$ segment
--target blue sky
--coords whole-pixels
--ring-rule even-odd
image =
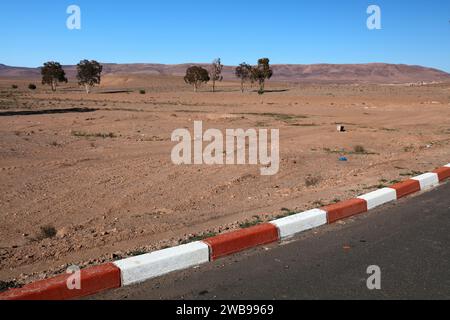
[[[183,0],[130,0],[126,1],[114,0],[54,0],[26,1],[1,1],[0,20],[0,34],[2,41],[0,52],[0,64],[36,67],[48,60],[57,60],[64,64],[73,64],[84,58],[95,59],[104,62],[128,63],[139,62],[172,63],[195,62],[208,62],[220,56],[224,64],[253,63],[261,56],[271,57],[271,63],[354,63],[381,62],[415,64],[434,67],[450,72],[450,1],[446,0],[339,0],[316,0],[312,1],[292,0],[229,0],[225,1]],[[368,30],[366,26],[367,15],[366,10],[370,4],[380,5],[382,12],[382,30]],[[73,3],[81,7],[82,30],[70,30],[66,29],[67,7]]]

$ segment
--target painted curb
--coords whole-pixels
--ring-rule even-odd
[[[278,241],[279,239],[278,230],[272,223],[265,223],[253,227],[232,232],[220,235],[203,240],[203,241],[209,245],[210,249],[210,254],[211,260],[215,260],[219,258],[254,247],[265,244]]]
[[[421,191],[424,191],[435,187],[439,185],[439,179],[437,174],[435,173],[426,173],[413,178],[411,179],[419,182]]]
[[[107,290],[121,287],[120,270],[114,264],[109,263],[103,265],[91,267],[81,270],[80,276],[81,289],[77,289],[69,290],[67,284],[70,274],[61,275],[56,277],[35,282],[18,289],[13,289],[0,293],[0,300],[66,300],[84,297]]]
[[[449,178],[450,178],[450,166],[448,167],[443,167],[435,170],[434,173],[438,174],[439,181],[441,182]]]
[[[391,188],[383,188],[367,194],[358,197],[358,198],[366,201],[367,203],[367,209],[370,210],[384,204],[397,200],[397,195],[396,190],[395,190]]]
[[[202,242],[195,242],[188,244],[170,248],[118,261],[114,263],[121,271],[122,286],[126,286],[139,283],[174,271],[185,269],[194,266],[209,262],[209,246]]]
[[[344,201],[324,207],[321,209],[327,212],[327,220],[329,224],[348,218],[355,215],[363,213],[368,211],[367,206],[366,200],[354,198],[356,199],[352,199]]]
[[[63,300],[79,298],[94,294],[103,291],[133,284],[164,275],[174,271],[185,269],[211,261],[238,252],[261,245],[279,241],[325,224],[329,224],[366,212],[383,204],[394,201],[420,191],[425,191],[438,186],[440,182],[450,179],[450,163],[432,172],[424,174],[379,190],[362,195],[357,198],[344,201],[317,209],[311,210],[249,228],[231,232],[188,244],[162,250],[139,256],[134,257],[81,270],[81,290],[69,290],[66,285],[70,275],[62,275],[30,284],[18,289],[10,289],[0,294],[0,300]]]
[[[327,214],[325,211],[318,209],[315,209],[300,213],[280,219],[270,222],[278,228],[279,234],[280,239],[285,239],[293,236],[299,233],[327,224]]]
[[[410,179],[411,180],[409,180],[392,185],[390,188],[396,190],[397,195],[397,199],[399,199],[407,196],[416,192],[421,191],[420,183],[418,181]]]

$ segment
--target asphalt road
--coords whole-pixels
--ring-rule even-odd
[[[196,300],[209,299],[365,299],[450,299],[450,182],[436,189],[383,207],[349,220],[305,233],[287,242],[262,247],[216,261],[193,269],[175,273],[137,285],[108,292],[92,297],[94,299],[192,299]],[[375,264],[381,268],[381,290],[369,290],[366,283],[368,276],[367,267]]]

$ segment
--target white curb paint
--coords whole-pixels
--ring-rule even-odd
[[[279,231],[279,237],[282,239],[293,236],[298,233],[318,227],[327,224],[327,214],[325,211],[318,209],[311,210],[270,222],[277,227]]]
[[[121,271],[122,286],[132,285],[170,272],[184,269],[205,263],[209,261],[209,249],[208,245],[202,242],[196,242],[188,244],[162,250],[139,256],[133,257],[115,262],[114,263]]]
[[[368,210],[370,210],[374,208],[389,202],[397,200],[397,194],[395,189],[389,188],[383,188],[367,194],[358,197],[358,199],[362,199],[366,201],[367,203]]]
[[[434,173],[425,173],[425,174],[412,178],[412,179],[420,182],[420,186],[422,191],[425,190],[435,187],[439,185],[439,181],[438,174]]]

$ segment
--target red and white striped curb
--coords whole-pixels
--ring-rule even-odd
[[[320,208],[311,210],[252,227],[220,235],[203,240],[134,257],[81,270],[81,289],[70,290],[67,285],[70,275],[63,275],[33,283],[18,289],[11,289],[0,294],[0,300],[61,300],[78,298],[94,294],[103,291],[139,283],[171,272],[197,266],[222,257],[254,247],[292,237],[304,231],[308,230],[366,212],[386,203],[391,202],[416,192],[423,191],[436,187],[441,182],[450,178],[450,163],[432,172],[423,174],[387,188],[383,188],[355,198]]]

